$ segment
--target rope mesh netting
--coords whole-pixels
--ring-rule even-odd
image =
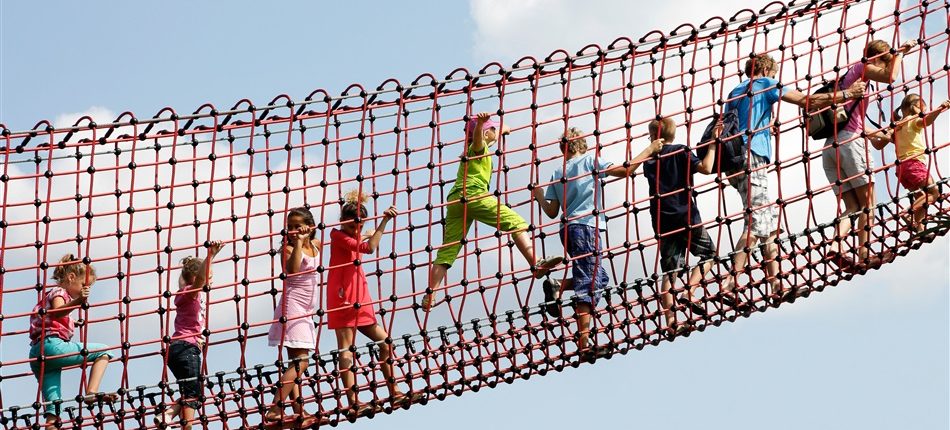
[[[918,43],[895,72],[897,80],[868,88],[869,119],[893,127],[891,113],[908,93],[917,93],[934,110],[947,98],[950,6],[947,1],[798,1],[770,5],[634,39],[620,38],[606,47],[590,45],[573,54],[560,49],[542,60],[526,57],[509,67],[494,62],[475,73],[460,68],[441,79],[427,73],[406,84],[391,78],[373,90],[354,84],[337,97],[319,89],[300,102],[282,94],[261,108],[244,99],[225,112],[207,103],[188,116],[167,107],[148,120],[127,112],[108,125],[83,117],[71,127],[55,128],[47,120],[22,133],[3,128],[2,217],[0,224],[0,411],[2,428],[38,428],[45,423],[43,398],[31,367],[43,364],[28,357],[30,317],[54,282],[51,277],[62,256],[71,253],[95,267],[98,276],[88,301],[73,311],[77,342],[104,344],[112,356],[101,390],[119,392],[118,401],[82,402],[92,363],[68,367],[63,379],[62,428],[164,428],[152,419],[179,400],[179,384],[167,367],[182,257],[203,256],[209,240],[225,244],[213,263],[213,282],[200,293],[207,313],[198,421],[213,428],[257,427],[272,404],[282,370],[299,364],[266,341],[285,282],[280,257],[288,210],[306,205],[316,218],[316,237],[329,255],[331,229],[339,227],[344,192],[358,188],[369,195],[367,227],[377,224],[390,204],[398,208],[376,251],[356,263],[365,270],[376,320],[392,336],[377,345],[358,334],[351,369],[336,369],[340,353],[327,316],[347,310],[327,306],[328,257],[318,260],[315,323],[318,344],[300,381],[303,408],[320,417],[315,426],[372,416],[581,365],[569,292],[563,296],[564,316],[554,318],[544,311],[541,282],[517,251],[512,235],[476,222],[431,311],[420,308],[436,253],[441,246],[447,202],[464,149],[463,125],[481,111],[512,131],[494,146],[493,195],[525,219],[537,257],[566,255],[558,232],[566,218],[547,218],[531,199],[531,185],[561,186],[548,178],[566,162],[559,149],[563,132],[578,127],[597,157],[620,164],[650,144],[646,125],[660,114],[676,121],[676,142],[697,148],[703,130],[728,100],[751,53],[774,56],[781,85],[809,94],[863,60],[866,45],[877,38],[896,48],[911,39]],[[701,310],[677,304],[676,313],[691,328],[671,335],[664,324],[658,240],[649,217],[650,193],[642,169],[628,178],[598,179],[604,185],[603,260],[611,284],[592,313],[591,341],[601,353],[593,361],[676,338],[799,299],[874,268],[916,248],[948,232],[948,207],[944,197],[931,204],[921,233],[903,220],[915,196],[897,182],[893,146],[880,151],[868,145],[865,156],[876,161],[865,172],[880,203],[870,205],[867,242],[860,240],[857,227],[836,236],[838,223],[856,224],[861,212],[847,213],[822,171],[822,154],[843,144],[810,139],[799,107],[776,102],[772,130],[775,157],[765,165],[779,226],[776,285],[766,278],[763,243],[751,245],[749,263],[737,268],[732,264],[746,211],[726,175],[698,176],[692,187],[705,227],[719,251],[700,284]],[[942,197],[947,191],[947,121],[924,130],[929,172]],[[380,345],[391,345],[395,382],[412,400],[394,405],[381,370]],[[339,374],[354,372],[359,399],[374,408],[351,415]],[[727,275],[736,275],[740,305],[730,306],[716,298]],[[829,255],[830,248],[845,250],[856,263],[854,270],[842,270]],[[570,277],[570,259],[550,275],[557,280]],[[796,292],[790,297],[776,294],[779,286]],[[680,277],[673,291],[685,289]]]

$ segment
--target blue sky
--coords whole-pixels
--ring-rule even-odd
[[[166,105],[188,112],[206,101],[225,109],[243,97],[262,105],[281,92],[300,100],[317,87],[337,93],[354,81],[372,87],[392,76],[406,82],[426,71],[440,77],[460,66],[476,69],[492,60],[509,63],[522,55],[545,56],[553,47],[579,48],[589,43],[607,44],[619,35],[638,37],[653,28],[671,29],[683,21],[702,22],[708,15],[730,15],[744,2],[726,1],[716,7],[697,1],[671,1],[656,6],[647,20],[618,1],[591,2],[580,9],[566,1],[474,2],[377,2],[329,4],[290,2],[261,7],[257,2],[72,3],[0,3],[0,122],[15,130],[27,129],[41,119],[54,119],[97,108],[115,113],[130,110],[147,117]],[[878,272],[828,290],[804,301],[653,348],[587,366],[457,398],[355,424],[350,428],[491,428],[656,427],[685,428],[700,425],[713,429],[792,428],[950,428],[950,311],[948,239],[943,238]],[[24,345],[0,344],[3,361],[26,354]]]

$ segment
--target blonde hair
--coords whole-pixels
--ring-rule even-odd
[[[90,265],[85,264],[79,259],[70,253],[63,256],[59,261],[60,265],[53,270],[52,279],[59,283],[65,280],[68,274],[74,274],[78,280],[78,278],[85,278],[88,269],[89,273],[90,279],[96,279],[96,273],[94,268]]]
[[[667,117],[661,117],[652,121],[648,125],[648,129],[651,141],[661,138],[668,143],[672,142],[675,138],[675,130],[676,126],[673,120]]]
[[[885,41],[881,40],[872,40],[867,46],[865,50],[865,56],[869,61],[873,59],[876,60],[878,59],[886,63],[890,63],[893,58],[893,54],[890,53],[891,45]]]
[[[584,133],[579,129],[571,126],[563,135],[561,141],[561,148],[563,152],[574,154],[585,154],[588,148],[586,140],[583,136]]]
[[[903,118],[907,116],[909,111],[913,106],[917,106],[921,103],[921,99],[920,95],[916,94],[908,94],[902,101],[898,108],[894,111],[893,116],[893,121],[898,121]]]
[[[763,75],[774,68],[776,64],[775,60],[769,54],[758,54],[746,61],[744,68],[744,72],[747,77],[750,78],[755,75]]]
[[[204,264],[204,259],[191,256],[181,259],[182,269],[182,275],[186,282],[193,283],[197,276],[203,268]]]
[[[341,209],[341,221],[345,221],[360,218],[366,218],[368,215],[368,211],[364,204],[368,201],[368,196],[358,189],[354,189],[345,193],[343,197],[344,203]]]

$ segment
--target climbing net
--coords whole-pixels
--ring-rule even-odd
[[[271,403],[280,371],[292,364],[278,348],[264,348],[283,281],[278,254],[287,210],[307,206],[318,220],[317,238],[327,244],[330,230],[338,225],[343,192],[356,187],[371,195],[369,226],[392,204],[401,209],[375,254],[363,259],[378,322],[391,334],[396,383],[419,396],[404,407],[580,365],[571,316],[552,318],[540,310],[541,288],[507,234],[476,224],[445,284],[446,301],[427,314],[418,307],[427,287],[428,270],[441,243],[446,202],[462,154],[464,122],[476,112],[489,111],[513,132],[496,145],[493,194],[528,220],[536,252],[549,256],[565,254],[557,233],[562,221],[546,219],[530,199],[529,183],[547,186],[552,171],[564,163],[558,144],[568,126],[583,129],[595,155],[619,164],[647,145],[646,124],[660,113],[677,121],[677,142],[695,147],[705,126],[724,103],[750,53],[768,53],[778,61],[778,81],[809,94],[861,61],[866,44],[880,38],[895,46],[915,38],[921,47],[905,57],[896,82],[871,89],[869,115],[887,126],[890,113],[906,92],[919,93],[931,107],[948,98],[949,2],[853,1],[771,3],[763,8],[631,39],[621,38],[604,47],[590,44],[574,54],[560,49],[542,60],[526,57],[508,67],[494,62],[475,72],[459,68],[441,79],[427,73],[406,84],[391,78],[373,89],[354,84],[337,96],[318,89],[301,101],[282,94],[262,108],[245,99],[223,111],[208,103],[187,115],[167,107],[146,120],[127,111],[106,125],[85,117],[64,128],[42,120],[31,130],[15,132],[3,127],[0,226],[0,424],[5,428],[40,427],[44,405],[27,357],[29,317],[51,282],[52,270],[61,256],[72,252],[94,265],[99,275],[89,301],[75,312],[79,342],[107,344],[114,357],[102,388],[118,387],[119,401],[84,405],[71,397],[87,383],[88,365],[65,373],[64,428],[155,428],[151,418],[176,402],[179,387],[166,367],[181,258],[203,254],[206,240],[226,243],[214,266],[214,285],[202,292],[207,315],[200,421],[220,428],[261,426],[260,416]],[[848,218],[819,169],[824,143],[807,138],[799,109],[778,102],[774,130],[775,159],[768,167],[782,234],[777,240],[780,283],[804,297],[855,275],[840,271],[826,256],[838,221]],[[639,172],[631,179],[606,179],[604,259],[612,284],[593,316],[592,341],[609,349],[607,357],[671,339],[660,328],[658,239],[649,223],[647,182]],[[698,331],[780,305],[762,272],[763,258],[754,246],[747,266],[731,267],[732,245],[741,233],[744,213],[738,196],[719,176],[699,177],[693,187],[705,225],[721,253],[700,288],[706,298],[715,296],[725,275],[738,273],[746,309],[734,309],[704,298],[705,315],[677,309]],[[896,181],[892,149],[868,150],[879,166],[863,173],[875,179],[880,204],[869,208],[875,219],[867,248],[900,256],[947,232],[945,200],[932,204],[925,234],[908,231],[901,219],[913,199]],[[321,291],[314,319],[319,345],[301,382],[304,407],[331,425],[350,418],[336,365],[339,352],[325,321],[331,312]],[[379,345],[363,342],[356,347],[353,367],[361,400],[376,406],[368,415],[394,412],[379,367]],[[927,129],[928,168],[942,194],[946,191],[946,121]],[[315,272],[321,286],[326,286],[326,258]],[[855,231],[843,240],[857,250]]]

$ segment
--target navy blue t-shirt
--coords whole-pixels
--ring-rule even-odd
[[[693,192],[686,190],[693,185],[692,176],[697,170],[702,161],[684,145],[670,144],[664,146],[658,154],[659,159],[651,159],[643,164],[644,174],[649,182],[650,208],[654,229],[659,235],[693,225],[699,225],[701,220]]]

